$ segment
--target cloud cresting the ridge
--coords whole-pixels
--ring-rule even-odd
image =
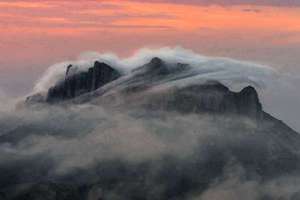
[[[66,67],[71,63],[80,70],[86,70],[93,65],[94,61],[99,60],[119,69],[123,73],[128,74],[131,70],[148,62],[154,57],[159,57],[167,62],[174,63],[178,62],[192,65],[195,74],[189,78],[188,82],[195,82],[203,80],[216,80],[228,86],[233,90],[237,91],[248,85],[254,86],[258,91],[265,110],[271,112],[291,125],[298,130],[297,119],[290,113],[296,113],[297,106],[297,102],[300,98],[297,94],[297,85],[300,79],[297,75],[292,75],[288,73],[279,72],[273,68],[268,66],[255,63],[242,61],[229,58],[203,56],[192,51],[179,47],[166,47],[157,49],[146,48],[136,51],[132,56],[126,57],[120,57],[113,53],[107,53],[87,52],[80,55],[77,60],[72,60],[59,63],[49,67],[41,78],[36,83],[32,93],[40,92],[44,93],[59,80],[64,78]],[[285,104],[286,101],[291,103]],[[293,107],[291,112],[291,106]]]
[[[107,188],[106,195],[118,195],[122,199],[126,199],[127,192],[139,188],[135,183],[143,183],[147,195],[153,195],[159,199],[169,190],[165,188],[181,182],[192,184],[185,192],[186,200],[204,200],[222,197],[226,200],[237,200],[243,198],[247,200],[268,197],[273,199],[284,197],[296,198],[299,190],[299,176],[279,175],[265,181],[259,174],[247,174],[249,169],[244,168],[241,162],[234,160],[247,158],[242,152],[246,152],[254,156],[253,162],[260,164],[267,159],[280,162],[280,153],[276,154],[268,148],[277,138],[269,137],[269,133],[258,133],[254,136],[252,131],[256,124],[247,118],[240,117],[236,118],[191,114],[184,115],[175,112],[161,111],[155,112],[145,111],[138,107],[128,108],[126,104],[121,108],[116,109],[97,104],[84,103],[86,104],[71,104],[65,107],[45,104],[37,109],[26,108],[13,110],[0,110],[0,134],[3,141],[0,145],[0,166],[22,182],[53,181],[71,177],[71,182],[93,184],[96,189]],[[158,57],[164,60],[170,67],[177,62],[189,64],[196,75],[190,77],[195,82],[212,79],[227,83],[232,86],[243,84],[254,84],[262,92],[269,89],[273,94],[285,82],[277,72],[268,66],[226,58],[207,57],[186,49],[165,47],[158,49],[141,49],[132,56],[125,58],[121,58],[112,53],[101,54],[94,52],[83,53],[76,61],[68,61],[51,66],[37,83],[35,88],[36,92],[45,91],[58,80],[64,77],[66,68],[70,64],[77,66],[79,71],[84,70],[92,66],[95,60],[99,60],[119,69],[125,74],[130,74],[131,70],[148,62],[154,57]],[[121,182],[111,189],[110,178]],[[5,174],[0,174],[0,180],[7,181],[10,177]],[[180,191],[179,188],[170,190],[174,194]],[[244,151],[236,151],[237,146]],[[210,174],[218,173],[217,178]],[[209,175],[209,180],[202,180]],[[125,176],[124,180],[117,179]],[[279,144],[280,151],[284,151]],[[216,170],[210,166],[217,166]],[[105,177],[109,180],[107,184]]]
[[[105,53],[101,54],[96,52],[87,52],[80,55],[77,60],[59,63],[49,67],[45,73],[36,84],[34,88],[34,92],[41,92],[46,91],[58,81],[64,78],[66,67],[70,64],[72,64],[80,70],[86,70],[93,65],[96,60],[106,63],[126,73],[130,73],[132,69],[139,67],[147,63],[154,57],[158,57],[167,62],[172,63],[182,63],[191,65],[195,71],[195,79],[213,79],[233,85],[245,82],[243,84],[251,83],[258,87],[265,87],[268,83],[268,81],[275,80],[277,73],[275,70],[269,67],[250,62],[240,61],[228,58],[214,57],[209,57],[201,55],[189,50],[179,47],[172,48],[167,47],[155,49],[144,48],[137,51],[132,56],[125,58],[121,58],[112,53]],[[214,72],[212,73],[206,73],[208,72]]]

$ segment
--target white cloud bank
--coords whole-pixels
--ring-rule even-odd
[[[69,64],[75,65],[78,70],[85,70],[93,65],[94,60],[102,61],[117,68],[124,73],[130,73],[131,70],[148,62],[154,57],[158,57],[169,63],[187,63],[194,67],[195,74],[192,78],[196,81],[207,79],[213,79],[218,80],[229,87],[234,90],[238,90],[247,85],[254,85],[258,90],[261,100],[266,111],[274,115],[287,123],[295,129],[300,131],[300,124],[297,119],[300,108],[297,103],[300,102],[300,96],[298,93],[298,86],[300,86],[300,78],[294,75],[281,73],[271,67],[250,62],[241,61],[229,58],[211,57],[200,55],[190,50],[184,49],[180,47],[163,47],[165,48],[153,49],[144,48],[137,51],[131,56],[126,58],[121,58],[112,53],[105,53],[101,54],[96,52],[87,52],[80,55],[77,60],[71,61],[67,61],[50,66],[41,78],[37,82],[32,93],[41,92],[46,92],[48,88],[52,86],[59,80],[63,79],[66,69]]]
[[[259,87],[264,87],[267,83],[276,76],[276,72],[272,68],[265,66],[253,63],[240,61],[227,58],[208,57],[206,56],[200,55],[190,50],[184,49],[180,47],[173,48],[165,47],[166,48],[154,49],[142,49],[138,51],[130,57],[126,58],[121,58],[111,53],[101,54],[94,52],[85,53],[79,56],[78,60],[72,61],[68,61],[57,64],[50,67],[36,84],[34,88],[34,92],[41,92],[45,91],[50,87],[54,85],[56,81],[61,80],[65,74],[66,68],[70,63],[76,66],[78,70],[85,70],[92,66],[93,62],[97,60],[108,64],[117,68],[125,73],[130,73],[131,70],[148,62],[154,57],[158,57],[169,63],[182,63],[189,64],[194,67],[195,73],[199,79],[214,79],[230,83],[232,84],[245,82],[254,84]]]

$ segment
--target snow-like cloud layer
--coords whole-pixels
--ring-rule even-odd
[[[296,117],[300,111],[298,104],[300,100],[300,95],[298,95],[298,90],[297,85],[300,85],[300,78],[296,75],[276,71],[274,68],[256,63],[237,60],[229,58],[215,57],[210,57],[198,54],[190,50],[179,47],[163,47],[165,48],[152,49],[146,48],[138,50],[131,57],[120,57],[112,52],[108,53],[86,52],[81,54],[77,60],[62,62],[49,67],[41,78],[36,83],[32,93],[41,92],[46,92],[48,88],[54,85],[58,81],[64,78],[66,69],[69,64],[75,65],[79,71],[87,69],[92,66],[95,60],[102,61],[116,68],[126,74],[130,73],[131,70],[144,64],[149,62],[154,57],[158,57],[169,63],[183,63],[193,65],[194,74],[188,81],[199,81],[209,79],[217,80],[228,86],[233,90],[239,90],[243,87],[250,85],[255,86],[258,91],[265,110],[284,121],[297,130],[300,131],[300,126]]]
[[[119,69],[125,73],[130,73],[131,70],[147,63],[154,57],[158,57],[169,63],[182,63],[191,65],[195,71],[195,77],[202,79],[215,79],[221,81],[226,81],[234,85],[234,83],[252,83],[259,87],[264,87],[267,83],[276,76],[276,72],[272,68],[265,66],[253,63],[240,61],[228,58],[207,57],[207,56],[200,55],[192,51],[178,47],[174,48],[164,47],[166,48],[154,49],[142,49],[138,51],[130,57],[126,58],[121,58],[112,53],[108,53],[102,54],[94,52],[83,53],[77,60],[64,62],[50,66],[42,77],[35,86],[34,92],[45,91],[52,86],[59,80],[64,78],[66,69],[69,64],[75,65],[79,71],[82,70],[86,70],[93,65],[93,62],[97,60],[108,64]]]

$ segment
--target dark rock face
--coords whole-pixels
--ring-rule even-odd
[[[26,98],[26,102],[29,103],[43,103],[45,100],[45,98],[42,94],[38,93],[36,94],[35,94]]]
[[[245,115],[250,116],[253,118],[260,119],[262,118],[262,107],[258,97],[258,95],[256,91],[253,87],[249,86],[245,88],[236,95],[237,99],[237,104],[238,112]]]
[[[121,76],[119,72],[108,65],[107,64],[96,61],[93,67],[89,68],[87,72],[82,72],[72,75],[71,76],[69,72],[73,65],[69,65],[67,68],[65,80],[59,83],[53,87],[49,89],[46,101],[49,102],[55,102],[73,98],[85,93],[93,91],[106,84],[114,80],[115,80]]]
[[[204,83],[190,85],[180,88],[175,87],[160,93],[147,95],[147,91],[160,82],[166,80],[175,80],[167,78],[174,76],[176,81],[176,75],[189,70],[190,68],[188,64],[177,63],[173,64],[168,64],[159,58],[155,57],[148,63],[132,71],[133,76],[118,85],[125,85],[121,93],[128,97],[128,101],[123,100],[127,106],[134,102],[153,110],[160,109],[172,111],[177,111],[183,113],[204,113],[227,114],[236,114],[246,116],[255,119],[260,120],[263,115],[262,107],[256,91],[253,87],[249,86],[238,92],[232,92],[227,87],[216,81],[208,81]],[[66,72],[65,79],[49,89],[46,98],[38,94],[27,98],[27,102],[41,102],[45,101],[49,103],[53,103],[74,98],[95,90],[112,81],[118,79],[121,75],[119,72],[107,64],[96,61],[93,66],[87,70],[89,71],[72,74],[72,65],[68,66]],[[142,99],[133,99],[134,94],[146,93],[142,95]]]
[[[209,81],[205,83],[197,85],[193,85],[181,88],[175,88],[172,90],[153,97],[146,105],[149,108],[154,109],[158,109],[173,110],[178,111],[182,113],[201,113],[232,114],[236,114],[246,116],[255,119],[260,120],[262,116],[263,110],[256,91],[253,87],[249,86],[245,88],[239,92],[234,92],[230,91],[227,87],[218,82],[214,81]]]
[[[169,70],[167,67],[164,62],[160,58],[154,57],[156,58],[151,59],[151,61],[143,66],[137,69],[137,71],[143,71],[147,74],[148,74],[165,75],[171,72]]]
[[[140,75],[147,76],[164,76],[178,72],[182,71],[188,68],[188,65],[186,64],[178,63],[171,67],[167,67],[169,66],[162,60],[159,58],[156,57],[152,58],[150,62],[132,71]]]

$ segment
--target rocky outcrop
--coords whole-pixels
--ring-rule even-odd
[[[132,75],[122,80],[116,85],[121,87],[118,94],[126,97],[123,103],[129,106],[134,102],[134,107],[139,105],[154,110],[158,109],[188,113],[233,114],[241,115],[260,120],[263,115],[263,110],[256,91],[251,85],[238,92],[231,91],[225,86],[217,81],[209,81],[202,83],[194,84],[183,87],[172,87],[165,90],[158,90],[158,93],[151,93],[148,95],[147,91],[159,86],[165,81],[180,79],[186,76],[181,77],[179,76],[189,71],[190,67],[188,64],[176,63],[171,64],[165,62],[159,58],[155,57],[148,63],[132,71]],[[27,98],[27,102],[41,102],[45,101],[49,103],[53,103],[74,98],[93,91],[110,82],[115,80],[121,76],[119,72],[107,64],[96,61],[94,66],[83,72],[75,73],[72,65],[69,65],[66,70],[65,79],[49,89],[46,98],[38,94]],[[139,95],[142,99],[133,99]],[[118,92],[118,87],[114,89]],[[92,100],[88,98],[87,101]]]
[[[236,103],[237,109],[240,114],[243,114],[249,116],[253,118],[260,119],[263,117],[262,106],[259,100],[258,95],[256,91],[252,86],[248,86],[236,94]]]
[[[33,95],[27,97],[25,103],[26,101],[27,105],[38,103],[43,103],[45,102],[45,98],[42,94],[38,93],[37,94],[33,94]]]
[[[156,76],[156,77],[169,75],[171,74],[175,74],[184,70],[189,69],[189,65],[187,64],[180,63],[172,64],[168,64],[164,62],[164,61],[157,57],[153,57],[150,62],[134,70],[133,72],[139,75],[148,76]]]
[[[120,77],[121,75],[119,72],[107,64],[96,61],[93,67],[89,68],[88,71],[84,72],[77,73],[72,75],[70,72],[72,68],[72,65],[69,65],[67,68],[65,79],[59,83],[49,89],[46,100],[48,102],[55,102],[73,98],[86,93],[93,91],[106,84]]]
[[[171,110],[178,111],[184,113],[207,113],[214,114],[212,113],[225,114],[236,114],[246,116],[255,119],[261,119],[263,112],[261,104],[259,100],[258,95],[256,91],[253,87],[249,86],[245,88],[239,92],[234,92],[230,91],[227,87],[220,83],[216,81],[209,81],[202,84],[191,85],[186,87],[180,88],[176,88],[167,91],[158,95],[152,95],[151,100],[146,103],[146,107],[153,109],[158,109]]]

